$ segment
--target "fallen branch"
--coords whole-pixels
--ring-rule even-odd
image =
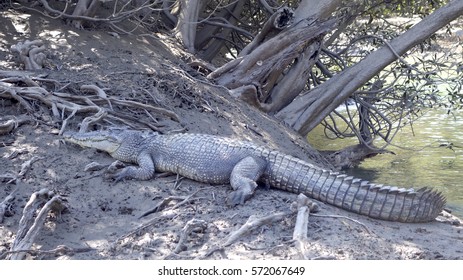
[[[303,194],[299,194],[297,198],[297,216],[293,234],[293,239],[295,243],[295,246],[299,251],[304,259],[309,259],[307,254],[305,245],[308,239],[308,224],[310,212],[313,211],[315,212],[318,211],[318,204],[314,203],[307,197]]]
[[[273,213],[264,217],[259,218],[254,215],[251,215],[243,226],[242,226],[237,230],[231,233],[230,234],[227,239],[223,244],[222,247],[226,247],[231,245],[241,238],[249,234],[254,230],[264,225],[268,224],[272,224],[281,220],[288,216],[293,215],[293,212],[286,212],[282,211],[280,212]]]
[[[59,213],[66,208],[62,199],[61,196],[57,195],[45,188],[44,188],[39,191],[32,194],[30,199],[23,210],[23,215],[21,218],[19,225],[19,229],[10,251],[18,251],[18,253],[12,253],[9,258],[12,260],[20,260],[25,258],[25,250],[29,250],[32,246],[38,234],[42,227],[49,212],[52,211],[56,213]],[[44,204],[35,218],[34,217],[36,212],[39,208],[39,207]]]
[[[124,239],[129,237],[133,235],[139,235],[139,233],[145,229],[158,223],[163,220],[168,219],[173,219],[178,215],[174,213],[171,212],[162,216],[155,217],[139,226],[133,230],[121,236],[115,240],[112,246],[120,242]]]

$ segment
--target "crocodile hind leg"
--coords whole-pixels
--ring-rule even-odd
[[[227,204],[233,206],[238,204],[242,204],[248,199],[252,196],[257,185],[256,181],[261,177],[264,172],[266,168],[267,164],[265,160],[261,158],[248,156],[238,162],[234,167],[231,173],[230,179],[230,183],[233,189],[227,198]]]

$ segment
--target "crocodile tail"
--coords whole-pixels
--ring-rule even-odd
[[[268,158],[269,165],[266,172],[268,183],[274,187],[295,193],[302,193],[310,197],[352,212],[383,220],[405,222],[428,222],[435,219],[445,206],[446,200],[440,192],[425,188],[415,190],[411,188],[402,188],[371,183],[360,179],[326,170],[320,169],[313,165],[294,157],[276,152],[267,152],[262,155]]]
[[[444,208],[446,201],[445,197],[439,192],[427,188],[423,188],[416,190],[376,184],[349,176],[336,174],[329,171],[321,170],[314,172],[320,175],[311,193],[313,198],[323,201],[349,211],[365,215],[374,218],[391,221],[406,222],[414,223],[419,222],[428,222],[434,220]]]

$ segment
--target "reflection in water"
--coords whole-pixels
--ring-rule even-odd
[[[379,155],[373,158],[365,160],[359,167],[346,171],[353,176],[382,184],[419,188],[426,186],[441,190],[447,199],[447,208],[459,217],[463,217],[463,112],[454,112],[456,115],[448,115],[443,111],[431,111],[414,123],[413,130],[409,127],[403,128],[394,139],[393,144],[403,148],[388,146],[389,150],[393,151],[396,155],[388,154]],[[318,149],[325,150],[335,150],[355,143],[354,139],[327,141],[323,136],[323,129],[319,127],[309,134],[309,142]]]

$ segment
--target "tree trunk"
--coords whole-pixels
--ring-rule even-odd
[[[432,34],[450,22],[463,14],[463,0],[453,0],[430,15],[425,18],[403,34],[390,41],[390,46],[384,46],[370,54],[357,64],[333,76],[331,79],[310,91],[300,98],[297,98],[277,114],[276,116],[292,127],[300,133],[305,135],[322,121],[331,112],[349,97],[360,87],[368,81],[388,65],[397,59],[397,55],[402,55],[407,51],[424,40]]]
[[[321,40],[325,33],[332,28],[334,21],[327,21],[320,23],[306,20],[302,20],[292,26],[293,12],[287,8],[282,8],[268,20],[260,34],[244,49],[237,59],[231,61],[210,74],[209,78],[215,79],[217,83],[230,89],[242,99],[247,101],[252,100],[252,104],[264,110],[272,111],[288,103],[284,92],[288,91],[281,86],[274,88],[278,84],[287,86],[289,81],[295,81],[297,74],[302,74],[306,71],[303,67],[310,67],[309,60],[317,57]],[[302,76],[303,84],[298,86],[299,90],[291,92],[292,97],[289,101],[303,89],[305,80]],[[269,101],[273,104],[261,104],[265,100]],[[274,30],[277,35],[271,34]],[[249,87],[254,86],[254,91]],[[249,95],[254,92],[254,97]]]
[[[180,12],[178,18],[177,24],[174,31],[178,39],[182,42],[184,46],[189,52],[194,53],[195,49],[194,45],[196,36],[196,29],[198,22],[198,17],[201,6],[201,0],[180,0]]]
[[[217,38],[227,38],[233,30],[232,28],[236,23],[238,18],[240,18],[240,15],[246,2],[245,0],[239,0],[233,5],[227,8],[220,11],[216,17],[225,19],[230,25],[230,28],[225,28],[221,26],[209,25],[204,26],[201,30],[199,30],[196,38],[195,45],[198,50],[202,50],[200,53],[201,58],[207,61],[210,61],[221,51],[225,44],[226,40]],[[208,24],[207,22],[204,24]]]
[[[329,17],[336,8],[342,4],[342,0],[322,0],[324,1],[316,0],[302,0],[295,12],[295,18],[296,22],[305,19],[310,18],[325,19]]]
[[[78,16],[93,17],[95,14],[97,10],[100,5],[100,0],[79,0],[74,10],[72,15],[74,16]],[[83,20],[78,19],[74,19],[71,23],[75,28],[82,29],[83,27]]]

